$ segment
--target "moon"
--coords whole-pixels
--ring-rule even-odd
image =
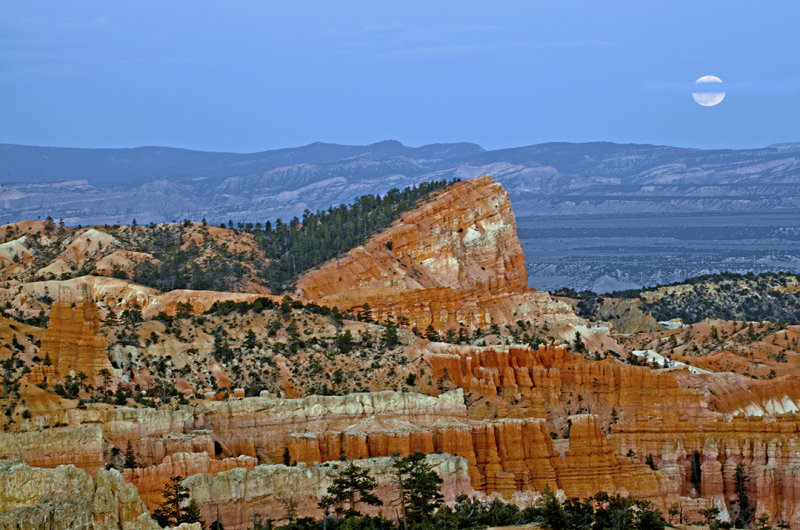
[[[714,84],[722,84],[723,82],[719,77],[711,75],[706,75],[699,78],[695,81],[695,86],[697,91],[691,93],[693,98],[699,105],[707,107],[716,106],[724,100],[726,93],[722,90],[713,90],[720,87],[715,87]]]

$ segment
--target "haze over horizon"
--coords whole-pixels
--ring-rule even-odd
[[[487,148],[479,143],[466,140],[454,140],[450,142],[434,142],[422,144],[411,144],[390,138],[364,144],[342,143],[317,140],[300,145],[291,145],[248,150],[231,150],[199,149],[177,145],[156,145],[152,144],[105,146],[76,146],[24,144],[10,142],[0,142],[0,145],[26,147],[61,149],[102,150],[130,150],[152,148],[159,148],[225,154],[223,153],[247,155],[273,151],[300,149],[320,144],[350,147],[366,147],[396,142],[402,146],[413,149],[435,145],[466,144],[476,145],[487,151],[499,151],[517,148],[533,147],[551,144],[596,144],[605,143],[621,145],[648,145],[656,147],[673,147],[685,149],[714,150],[760,149],[784,145],[800,144],[800,140],[788,139],[763,145],[744,146],[739,148],[722,146],[712,147],[700,147],[688,145],[672,145],[643,142],[613,142],[601,139],[576,142],[565,140],[556,140],[523,145],[506,145]]]
[[[72,5],[50,1],[32,3],[11,1],[0,18],[0,96],[5,103],[0,143],[95,148],[157,146],[244,153],[323,142],[361,146],[392,138],[408,145],[468,141],[490,150],[549,142],[611,141],[702,148],[751,148],[798,140],[796,123],[800,120],[800,77],[795,56],[800,40],[794,26],[800,7],[795,2],[777,1],[764,5],[682,1],[666,4],[573,2],[568,5],[518,2],[492,6],[470,1],[453,5],[348,3],[348,9],[316,1],[297,5],[245,2],[230,6],[181,2],[124,4],[93,1]],[[716,107],[702,108],[691,99],[692,81],[703,75],[717,75],[725,81],[726,99]]]

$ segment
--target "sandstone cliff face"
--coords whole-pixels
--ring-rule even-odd
[[[254,519],[279,518],[286,516],[284,501],[290,499],[297,502],[297,516],[321,517],[323,512],[316,506],[320,497],[324,496],[339,463],[306,467],[291,467],[280,465],[260,465],[250,470],[239,468],[224,472],[212,477],[206,474],[197,474],[183,481],[197,501],[206,520],[214,520],[218,514],[226,529],[241,530],[251,527]],[[443,455],[428,455],[428,462],[443,480],[442,491],[446,502],[452,503],[458,494],[474,494],[469,482],[466,461],[461,458]],[[386,517],[395,518],[397,513],[388,505],[397,498],[397,491],[391,465],[391,458],[371,458],[356,462],[357,466],[366,467],[378,483],[376,494],[385,502],[383,507],[358,506],[360,510],[370,514],[383,513]]]
[[[547,293],[536,292],[527,287],[527,274],[510,201],[502,186],[487,176],[451,185],[429,202],[405,214],[388,229],[374,236],[362,246],[352,250],[343,258],[331,261],[301,277],[296,284],[302,298],[341,308],[352,308],[368,303],[377,319],[402,316],[421,329],[431,324],[439,330],[456,329],[462,324],[470,328],[547,318],[573,324],[580,323],[566,303],[554,301]]]
[[[632,495],[651,498],[678,494],[678,483],[670,482],[670,477],[652,471],[639,461],[617,457],[594,416],[575,416],[573,420],[570,439],[563,457],[556,448],[545,419],[494,420],[469,420],[461,389],[436,397],[388,392],[295,399],[249,398],[231,402],[208,402],[185,408],[184,426],[188,434],[171,436],[181,444],[207,440],[210,432],[218,460],[209,460],[210,453],[166,456],[159,464],[125,474],[138,485],[147,503],[158,502],[158,481],[176,472],[215,474],[229,467],[250,468],[257,460],[268,465],[286,461],[311,466],[324,462],[338,461],[342,455],[351,460],[385,457],[397,453],[403,456],[415,451],[430,453],[438,451],[463,458],[471,488],[489,493],[497,492],[510,499],[516,491],[539,490],[546,485],[563,490],[569,495],[586,495],[602,489],[623,490]],[[106,438],[121,444],[136,431],[132,425],[149,424],[148,416],[131,409],[106,424]],[[153,433],[177,426],[161,417],[165,411],[151,411],[154,426],[163,422]],[[163,437],[154,434],[140,440],[135,447],[152,446]]]
[[[103,436],[102,425],[81,425],[73,427],[65,427],[23,432],[14,432],[0,433],[0,458],[8,458],[18,453],[26,463],[32,466],[50,468],[62,465],[71,464],[93,474],[104,465],[103,452]]]
[[[31,467],[19,461],[0,462],[0,529],[32,528],[50,530],[62,529],[133,530],[156,530],[160,527],[152,520],[135,487],[124,482],[121,475],[115,470],[99,470],[94,480],[85,472],[72,466],[60,466],[54,469],[44,469]]]
[[[713,409],[726,414],[746,416],[770,416],[796,413],[800,412],[800,376],[786,376],[776,379],[765,381],[756,380],[743,376],[728,373],[697,377],[703,381],[711,396],[710,405]]]
[[[458,390],[435,397],[389,391],[341,396],[313,396],[297,399],[250,398],[229,402],[208,402],[197,405],[193,410],[193,428],[212,430],[221,454],[227,456],[245,455],[256,456],[264,463],[282,463],[287,448],[295,461],[311,463],[338,459],[342,453],[349,458],[364,458],[368,456],[387,456],[393,453],[375,454],[377,445],[369,446],[370,437],[361,429],[350,427],[366,419],[386,421],[398,420],[412,424],[406,435],[410,437],[415,425],[430,425],[436,420],[466,417],[462,391]],[[372,438],[378,445],[379,436],[373,434]],[[377,427],[379,431],[391,430]]]
[[[469,347],[432,344],[424,355],[426,360],[431,366],[435,377],[445,377],[459,387],[486,396],[522,397],[530,401],[535,417],[545,417],[550,408],[564,403],[574,395],[580,395],[583,406],[601,405],[605,411],[610,405],[622,412],[626,410],[632,415],[668,416],[679,414],[707,415],[707,404],[701,391],[680,386],[678,379],[671,373],[657,373],[647,368],[620,363],[609,358],[602,361],[591,361],[570,352],[563,346],[541,346],[536,350],[525,347]]]
[[[218,460],[205,453],[178,453],[165,457],[160,464],[144,467],[124,470],[124,477],[126,481],[135,485],[141,498],[148,506],[152,510],[161,502],[163,485],[173,476],[189,477],[194,475],[203,473],[212,477],[222,472],[237,468],[241,468],[249,470],[253,469],[257,463],[256,458],[245,456]]]
[[[90,300],[57,301],[52,306],[48,328],[42,341],[40,357],[50,358],[58,376],[75,375],[79,372],[85,373],[93,384],[100,384],[103,378],[98,375],[102,369],[111,372],[112,368],[105,351],[106,343],[99,330],[99,314],[96,304]]]
[[[679,485],[681,495],[714,499],[722,506],[735,499],[733,478],[737,464],[742,463],[750,480],[749,489],[752,499],[757,502],[756,513],[767,513],[775,521],[782,520],[791,524],[793,528],[800,526],[800,473],[798,473],[800,416],[788,415],[779,418],[743,417],[729,418],[719,417],[716,421],[698,422],[693,418],[685,417],[678,421],[629,421],[616,425],[610,439],[617,455],[632,451],[639,455],[652,454],[659,469],[672,476]],[[696,483],[691,481],[693,460],[695,466],[700,465],[700,480]]]
[[[103,434],[105,439],[120,450],[124,450],[129,442],[137,450],[142,451],[142,456],[146,464],[148,457],[164,449],[166,455],[167,444],[161,438],[190,432],[192,423],[192,413],[184,408],[173,410],[162,409],[161,410],[125,407],[118,407],[105,411],[102,416]]]

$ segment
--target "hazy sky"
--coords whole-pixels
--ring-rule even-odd
[[[393,138],[411,145],[467,140],[491,148],[555,141],[605,140],[705,147],[749,147],[800,139],[800,1],[507,1],[499,2],[271,1],[4,1],[0,16],[0,142],[85,147],[163,145],[212,150],[253,151],[321,141],[362,144]],[[728,96],[718,107],[703,108],[691,100],[691,82],[707,73],[725,80]]]

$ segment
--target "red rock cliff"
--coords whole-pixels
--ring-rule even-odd
[[[488,175],[452,185],[418,208],[404,214],[386,230],[372,237],[363,245],[301,277],[296,285],[302,298],[341,308],[351,308],[369,304],[376,318],[382,319],[390,315],[407,317],[422,330],[429,324],[441,330],[456,329],[459,325],[483,327],[536,318],[544,314],[562,314],[565,320],[577,320],[566,304],[554,301],[548,294],[528,288],[525,263],[510,202],[504,189]]]

